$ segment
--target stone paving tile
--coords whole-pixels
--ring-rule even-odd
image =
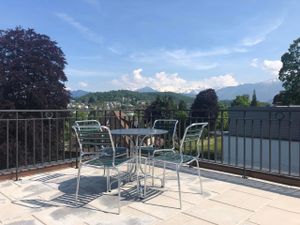
[[[200,192],[182,191],[181,194],[182,197],[182,201],[187,202],[194,205],[198,205],[200,201],[206,198],[211,198],[218,195],[217,193],[204,191],[203,194],[198,193]],[[179,199],[179,196],[178,191],[166,190],[164,191],[163,191],[162,195],[170,197],[175,199]]]
[[[216,225],[213,223],[211,223],[207,221],[202,220],[198,218],[192,217],[188,215],[180,213],[177,214],[179,215],[176,215],[173,217],[165,221],[161,221],[155,224],[156,225],[181,225],[185,224],[192,225]]]
[[[154,217],[156,217],[160,219],[165,220],[180,212],[181,211],[179,207],[179,201],[180,200],[161,195],[157,197],[152,199],[145,202],[135,202],[129,205],[128,207],[138,210]],[[183,206],[183,209],[187,209],[194,205],[191,204],[186,202],[182,202]]]
[[[238,224],[242,225],[275,224],[284,221],[284,225],[293,224],[300,224],[300,211],[299,207],[300,189],[252,179],[244,179],[240,177],[206,170],[202,170],[203,178],[204,195],[200,195],[199,181],[197,175],[181,172],[181,179],[183,210],[179,210],[177,179],[175,171],[167,170],[166,184],[164,188],[160,188],[160,180],[154,180],[157,187],[148,189],[149,196],[143,200],[136,198],[135,181],[122,187],[121,215],[114,214],[117,210],[117,194],[115,189],[110,193],[106,193],[106,179],[103,175],[103,170],[97,170],[87,167],[83,167],[79,195],[79,206],[75,208],[74,204],[77,170],[73,168],[66,169],[25,177],[18,181],[0,181],[0,224],[61,224],[65,225],[84,224],[98,225],[119,224],[133,225],[142,224],[155,224],[159,225],[166,224]],[[155,168],[155,174],[162,174],[162,168]],[[151,179],[146,183],[151,184]],[[196,172],[191,168],[190,172]]]
[[[285,210],[292,212],[299,213],[300,215],[300,194],[299,197],[292,197],[280,195],[280,196],[269,204],[271,206]]]
[[[150,225],[155,224],[158,220],[158,219],[149,215],[143,213],[137,210],[127,207],[122,207],[121,211],[122,210],[120,215],[117,215],[109,213],[97,212],[97,213],[86,218],[84,220],[87,224],[94,225],[137,225],[141,224],[146,225]]]
[[[293,196],[297,191],[300,192],[300,188],[298,187],[294,187],[276,183],[265,181],[263,181],[251,178],[247,178],[249,179],[243,179],[243,181],[240,186],[239,184],[239,189],[244,189],[246,192],[255,194],[259,195],[263,197],[267,197],[271,199],[275,199],[280,194],[282,194],[288,196]]]
[[[1,187],[0,192],[5,193],[6,196],[12,200],[16,200],[30,198],[36,198],[34,197],[50,192],[48,191],[53,191],[54,189],[40,182],[25,179],[23,180],[18,181],[14,181],[11,185],[3,187]]]
[[[50,207],[42,210],[38,212],[34,213],[35,218],[36,218],[44,224],[50,225],[54,224],[59,225],[73,225],[71,224],[81,225],[85,224],[84,219],[93,214],[97,213],[92,210],[87,209],[83,208],[60,207],[59,207]]]
[[[225,182],[219,181],[215,181],[210,179],[206,182],[203,183],[203,187],[204,191],[208,191],[213,192],[220,194],[221,194],[232,188],[236,186],[236,185]]]
[[[239,225],[260,225],[256,223],[254,223],[252,222],[247,220],[247,221],[244,222]]]
[[[30,215],[38,211],[39,209],[29,207],[25,207],[16,203],[7,202],[3,204],[1,204],[0,217],[0,219],[3,223],[3,221],[12,220],[22,220],[23,217],[29,215]]]
[[[9,220],[4,221],[3,224],[8,225],[45,225],[42,223],[38,220],[32,216],[28,215],[26,215],[21,218]]]
[[[249,218],[249,221],[262,225],[271,225],[269,224],[276,225],[283,225],[281,224],[290,225],[299,225],[300,223],[300,214],[296,213],[288,212],[290,211],[283,210],[269,206],[266,206]]]
[[[113,191],[109,193],[105,193],[101,196],[88,203],[88,205],[97,209],[107,212],[117,212],[118,206],[118,194],[116,190]],[[124,206],[128,205],[132,202],[125,200],[127,199],[123,197],[125,196],[121,196],[121,202],[120,200],[121,207]]]
[[[184,211],[185,214],[216,224],[229,225],[233,225],[241,223],[247,219],[252,213],[251,211],[239,208],[218,202],[213,201],[209,200],[204,200],[197,206],[195,206],[190,209]]]
[[[270,199],[250,194],[236,190],[228,190],[228,191],[212,199],[216,201],[231,205],[252,211],[256,211],[257,210],[271,201]]]

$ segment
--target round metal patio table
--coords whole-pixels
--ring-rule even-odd
[[[168,130],[149,128],[125,128],[123,129],[112,129],[110,134],[114,135],[129,136],[132,141],[135,140],[134,142],[135,148],[138,152],[135,154],[136,160],[136,166],[135,170],[137,179],[137,192],[140,198],[142,196],[140,188],[139,173],[139,169],[137,168],[141,168],[141,152],[140,150],[144,140],[148,137],[165,134],[168,133]],[[146,192],[146,182],[145,180],[144,189],[144,196],[146,195],[145,190]]]

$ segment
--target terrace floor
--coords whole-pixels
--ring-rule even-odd
[[[82,171],[82,175],[79,206],[74,207],[74,197],[77,169],[71,168],[25,177],[18,181],[9,180],[0,182],[0,224],[24,224],[28,225],[35,224],[62,224],[66,225],[95,224],[103,225],[114,224],[126,224],[130,225],[147,224],[159,225],[164,224],[187,224],[191,225],[206,224],[222,224],[226,225],[237,224],[244,225],[267,224],[300,224],[300,189],[253,179],[243,179],[238,176],[207,170],[202,170],[204,191],[203,195],[198,194],[199,188],[198,180],[193,169],[185,169],[189,172],[181,173],[181,179],[183,198],[183,210],[178,209],[179,204],[177,188],[176,173],[171,170],[167,171],[167,177],[165,189],[157,188],[152,188],[149,197],[143,200],[135,199],[135,186],[131,183],[124,185],[122,193],[122,206],[120,215],[116,215],[117,198],[114,190],[110,193],[105,192],[106,186],[103,171],[84,167]],[[160,173],[162,169],[156,168],[156,174]]]

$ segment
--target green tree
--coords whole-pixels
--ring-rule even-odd
[[[231,106],[242,106],[247,107],[251,104],[250,103],[249,95],[237,95],[239,96],[235,96],[237,97],[232,101]]]
[[[211,121],[211,125],[214,125],[214,123],[217,117],[218,111],[218,98],[214,89],[207,89],[198,93],[191,107],[191,116],[197,120],[199,119],[202,121],[208,121],[208,117],[210,123]]]
[[[178,104],[178,110],[182,111],[186,111],[187,109],[187,105],[185,101],[181,100],[180,100]]]
[[[250,105],[253,106],[258,106],[258,103],[255,90],[253,90],[252,99]]]
[[[300,104],[300,38],[297,39],[291,44],[288,50],[288,52],[284,53],[281,58],[282,63],[282,67],[279,72],[279,78],[283,83],[283,87],[285,88],[285,92],[280,93],[280,97],[281,99],[285,99],[284,103],[287,104]]]
[[[161,98],[160,96],[157,96],[155,100],[145,109],[144,114],[144,118],[147,122],[157,120],[155,119],[164,118],[168,118],[172,117],[172,116],[177,109],[177,106],[174,100],[170,96]]]
[[[92,104],[96,103],[96,97],[94,96],[90,96],[88,100],[88,104]]]
[[[276,95],[274,96],[272,104],[275,105],[287,105],[289,104],[289,100],[287,98],[285,91],[281,91]]]
[[[36,33],[33,29],[23,29],[19,27],[14,29],[0,30],[0,109],[62,109],[66,108],[70,98],[70,93],[66,89],[64,82],[66,82],[67,78],[64,72],[66,62],[64,54],[55,41],[50,40],[48,36]]]

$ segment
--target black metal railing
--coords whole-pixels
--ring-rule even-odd
[[[207,121],[209,124],[204,134],[201,145],[201,153],[200,161],[205,164],[226,166],[239,169],[245,178],[251,171],[262,173],[266,175],[278,175],[288,179],[300,179],[300,107],[289,107],[279,108],[275,107],[255,108],[232,108],[228,110],[219,110],[218,115],[201,111],[197,113],[189,111],[168,111],[160,112],[159,118],[157,112],[146,112],[142,110],[119,111],[103,110],[0,110],[0,174],[15,172],[17,180],[20,171],[37,168],[69,162],[77,162],[78,148],[72,130],[72,126],[75,120],[94,119],[111,128],[146,127],[151,127],[155,119],[166,118],[179,119],[179,124],[177,134],[179,140],[183,135],[184,130],[190,123]],[[121,145],[128,145],[127,139],[122,137],[115,137],[115,141]]]

